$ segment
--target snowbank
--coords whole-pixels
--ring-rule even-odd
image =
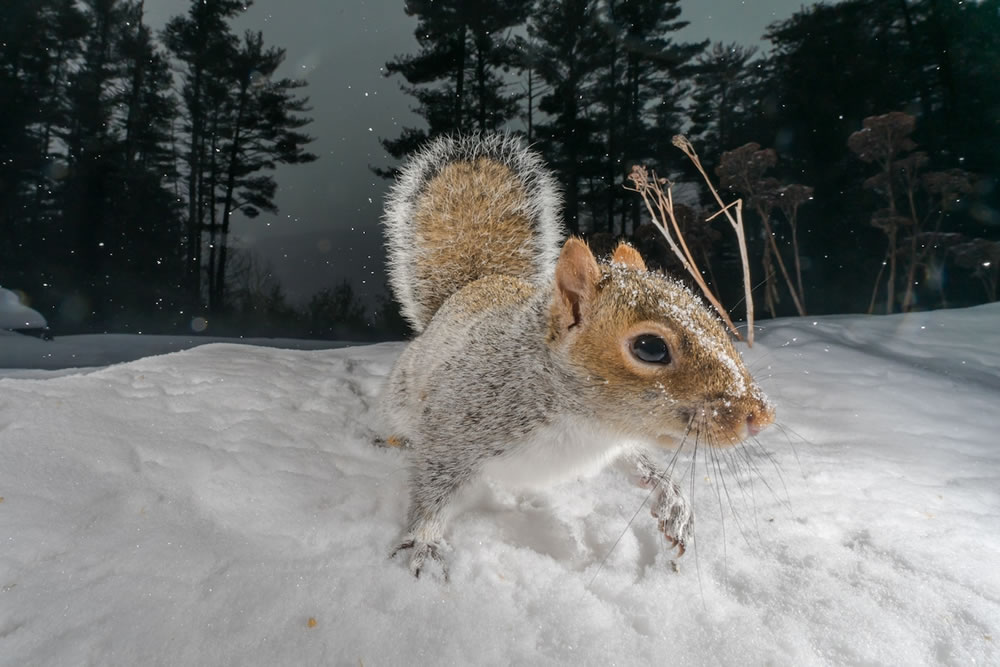
[[[0,286],[0,329],[26,329],[43,328],[47,326],[45,318],[37,311],[22,304],[17,294]]]
[[[999,306],[892,317],[838,317],[770,322],[746,358],[777,404],[782,427],[767,431],[739,469],[721,476],[701,459],[683,481],[697,512],[696,544],[672,571],[647,510],[628,523],[646,496],[613,470],[538,495],[515,497],[485,488],[449,529],[451,580],[411,579],[403,563],[385,558],[402,527],[407,497],[404,453],[370,445],[376,396],[401,343],[322,351],[294,351],[226,344],[210,345],[79,374],[47,379],[0,379],[0,662],[13,665],[558,664],[998,664],[1000,633],[1000,449],[996,444],[1000,399]],[[602,569],[598,565],[625,531]]]

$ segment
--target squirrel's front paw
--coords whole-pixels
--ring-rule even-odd
[[[448,571],[445,559],[442,554],[442,545],[438,542],[423,542],[408,536],[397,545],[388,558],[393,559],[401,551],[411,550],[409,568],[412,575],[419,578],[421,573],[428,558],[437,562],[446,581],[448,577]]]
[[[664,535],[670,545],[671,550],[676,547],[678,551],[677,557],[683,556],[693,534],[694,518],[692,510],[686,499],[681,495],[680,490],[676,485],[669,483],[659,488],[653,503],[651,513],[658,521],[658,528]]]

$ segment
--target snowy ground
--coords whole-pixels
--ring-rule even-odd
[[[1000,305],[890,317],[837,317],[769,322],[747,359],[778,406],[782,428],[764,432],[760,450],[747,450],[759,475],[719,475],[699,462],[693,476],[697,543],[672,571],[647,510],[627,525],[645,496],[613,470],[535,496],[514,497],[487,488],[449,530],[451,581],[410,577],[403,563],[385,558],[402,527],[406,502],[404,453],[370,445],[376,395],[401,344],[308,352],[219,343],[66,376],[0,379],[0,660],[3,665],[775,664],[1000,664]],[[622,531],[624,535],[600,571],[598,566]]]

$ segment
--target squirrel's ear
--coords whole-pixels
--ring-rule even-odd
[[[621,241],[615,250],[610,261],[617,263],[633,268],[640,271],[646,271],[647,268],[640,254],[635,248],[624,241]]]
[[[553,306],[554,313],[564,331],[579,324],[596,292],[597,285],[601,275],[596,259],[585,242],[574,236],[566,240],[555,268],[556,296]]]

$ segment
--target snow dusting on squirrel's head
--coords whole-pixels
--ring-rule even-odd
[[[690,433],[706,443],[717,446],[736,444],[772,423],[775,412],[745,367],[721,321],[686,286],[657,272],[648,271],[638,251],[622,242],[608,263],[598,263],[584,242],[573,237],[565,243],[556,267],[555,288],[550,311],[549,345],[565,360],[586,392],[597,395],[598,401],[586,401],[598,418],[631,436],[657,440],[681,438]]]

